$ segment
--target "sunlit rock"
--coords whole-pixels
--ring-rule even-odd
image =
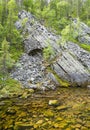
[[[49,100],[49,103],[47,104],[55,106],[59,104],[58,101],[59,100]]]

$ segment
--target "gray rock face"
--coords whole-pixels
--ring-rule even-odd
[[[48,31],[45,27],[35,20],[33,16],[25,11],[21,11],[19,14],[19,21],[15,24],[17,28],[17,29],[22,28],[22,21],[24,18],[28,18],[28,21],[27,21],[23,30],[23,35],[28,34],[24,39],[25,53],[26,54],[23,54],[19,61],[19,65],[14,69],[11,75],[14,79],[19,80],[25,87],[30,88],[39,88],[45,90],[43,89],[50,88],[55,88],[55,84],[58,85],[60,85],[59,84],[55,77],[53,73],[49,72],[46,71],[47,66],[44,61],[42,53],[43,49],[49,46],[47,45],[50,45],[51,46],[53,51],[54,51],[54,55],[50,57],[50,60],[53,62],[48,63],[49,66],[58,76],[61,79],[67,80],[72,86],[78,85],[79,86],[86,86],[90,84],[90,53],[81,48],[77,45],[73,43],[69,42],[64,45],[63,47],[58,44],[57,44],[59,40],[60,42],[61,37],[56,35],[55,34]],[[85,30],[85,33],[89,33],[90,30],[88,29],[86,25],[82,26],[84,32]]]
[[[85,24],[81,22],[80,26],[81,26],[82,31],[87,34],[90,34],[90,27],[89,27]]]
[[[90,38],[87,34],[86,36],[83,36],[78,38],[79,42],[89,44],[90,46]]]
[[[51,88],[53,89],[55,88],[54,83],[52,80],[51,82],[50,73],[47,72],[46,74],[45,71],[46,73],[45,69],[46,69],[44,65],[43,67],[43,61],[41,53],[38,52],[38,54],[31,56],[33,55],[29,55],[25,53],[26,54],[23,54],[19,61],[18,66],[16,66],[15,71],[14,69],[11,75],[14,79],[19,80],[24,86],[24,87],[28,88],[32,88],[36,89],[36,88],[40,89],[44,89],[42,90]]]
[[[89,27],[85,24],[81,22],[78,24],[80,24],[78,28],[78,34],[79,32],[78,37],[78,39],[80,43],[85,43],[90,45],[90,27]],[[75,26],[77,23],[78,25],[77,21],[78,20],[74,21]]]
[[[89,82],[90,76],[90,75],[88,71],[86,69],[79,61],[74,58],[73,57],[68,51],[63,51],[62,56],[62,57],[57,60],[55,64],[53,64],[53,68],[56,73],[64,79],[65,79],[70,82],[73,83],[74,83],[79,86],[81,86],[81,84],[84,85],[88,80]]]
[[[28,37],[30,38],[24,40],[25,46],[25,52],[28,53],[28,54],[34,50],[42,50],[43,48],[39,42],[32,37]]]
[[[69,42],[65,45],[65,48],[69,50],[69,51],[72,55],[73,56],[85,67],[86,67],[86,69],[90,70],[90,53],[81,48],[76,44]]]

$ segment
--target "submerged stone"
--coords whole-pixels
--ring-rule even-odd
[[[16,122],[15,125],[14,129],[19,130],[28,130],[32,128],[33,124],[30,123],[28,124],[24,122],[25,123],[21,122]]]
[[[60,111],[63,110],[67,110],[69,108],[66,106],[59,106],[55,109]]]
[[[58,100],[49,100],[49,103],[47,104],[54,106],[58,105],[58,103],[59,105]]]
[[[90,85],[86,85],[88,86],[86,87],[90,89]]]
[[[8,114],[12,115],[16,114],[16,110],[10,107],[9,107],[7,111],[6,110],[6,114]]]
[[[48,110],[44,112],[45,117],[53,117],[54,115],[53,111],[49,110]]]

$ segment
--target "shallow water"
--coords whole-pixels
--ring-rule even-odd
[[[33,94],[27,98],[18,97],[5,99],[0,100],[0,130],[90,130],[90,89],[84,88],[58,88],[57,90],[51,91],[41,92],[37,92]],[[57,100],[57,102],[58,103],[49,105],[49,101],[52,100]]]

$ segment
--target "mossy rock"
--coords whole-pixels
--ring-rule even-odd
[[[69,108],[67,106],[59,106],[55,109],[59,111],[66,110]]]
[[[89,51],[90,53],[90,45],[86,44],[80,44],[80,48],[81,47],[87,51]]]
[[[4,97],[9,96],[19,95],[23,93],[22,85],[17,81],[13,79],[10,78],[6,80],[4,84],[4,85],[0,91],[0,95],[2,95],[0,97]]]
[[[47,117],[53,117],[54,115],[54,113],[50,110],[48,110],[44,112],[44,116]]]
[[[47,70],[52,73],[55,77],[59,85],[59,86],[63,87],[67,87],[71,86],[69,82],[60,78],[54,70],[53,70],[49,67],[48,66]]]
[[[21,122],[16,122],[15,125],[14,129],[17,130],[27,130],[25,129],[29,130],[33,127],[33,123],[29,123],[29,124]]]
[[[59,100],[49,100],[49,103],[48,104],[53,106],[57,106],[59,104],[58,101]]]

